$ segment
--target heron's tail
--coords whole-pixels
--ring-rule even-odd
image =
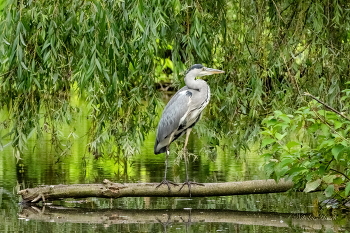
[[[154,148],[154,154],[156,154],[165,153],[166,151],[166,146],[159,148],[159,142],[156,140]]]

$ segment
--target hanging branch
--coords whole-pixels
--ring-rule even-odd
[[[189,195],[188,187],[186,185],[181,191],[179,188],[182,184],[176,187],[171,187],[170,192],[167,186],[163,185],[156,189],[157,183],[128,183],[124,184],[118,183],[114,183],[105,179],[102,184],[84,184],[62,185],[48,185],[25,189],[18,192],[18,195],[22,196],[24,202],[31,202],[33,203],[41,201],[54,200],[65,198],[86,198],[90,197],[109,198],[132,197],[188,197]],[[281,180],[277,183],[272,179],[266,180],[257,180],[237,182],[213,183],[204,183],[204,186],[194,185],[191,186],[191,197],[217,196],[223,196],[234,195],[251,194],[272,193],[285,192],[293,187],[293,182]]]
[[[337,114],[350,121],[350,118],[349,118],[345,115],[332,107],[328,105],[324,102],[320,100],[311,94],[307,92],[303,92],[305,93],[302,95],[308,96],[320,103],[327,108]]]

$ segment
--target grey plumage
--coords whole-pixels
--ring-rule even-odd
[[[170,191],[169,183],[175,185],[173,182],[166,180],[167,168],[167,162],[169,154],[169,147],[171,143],[186,132],[186,137],[184,146],[184,150],[187,145],[189,135],[192,128],[199,120],[203,110],[209,102],[210,98],[210,88],[204,80],[195,78],[198,77],[219,73],[224,73],[224,71],[205,67],[200,64],[194,64],[187,72],[185,76],[185,86],[178,91],[170,100],[166,106],[163,112],[157,128],[157,134],[154,149],[154,154],[166,153],[165,168],[165,172],[164,179],[157,187],[165,183]],[[186,175],[187,179],[185,183],[187,183],[190,190],[190,184],[199,184],[188,181],[187,166],[187,160],[185,155]]]
[[[171,144],[168,140],[172,133],[174,133],[172,141],[176,140],[179,137],[184,133],[185,133],[187,128],[192,128],[199,119],[201,115],[202,110],[206,107],[210,99],[210,89],[204,80],[196,80],[196,82],[201,81],[200,88],[196,89],[190,89],[186,86],[180,89],[171,99],[166,106],[163,112],[162,116],[158,125],[157,136],[155,145],[154,149],[154,153],[157,154],[166,152],[166,147]]]
[[[192,96],[192,92],[187,92],[188,87],[183,87],[173,96],[166,106],[164,110],[160,120],[158,126],[156,141],[154,149],[154,153],[157,154],[166,152],[166,147],[171,143],[167,140],[174,131],[176,132],[172,141],[173,141],[182,134],[183,130],[179,129],[180,127],[180,122],[181,118],[185,115],[188,110],[188,103]]]
[[[217,73],[223,73],[224,71],[203,67],[201,64],[194,64],[187,72],[185,78],[185,86],[178,91],[171,99],[166,106],[161,117],[158,127],[156,141],[154,149],[154,153],[157,154],[166,152],[167,148],[171,142],[175,140],[187,131],[186,130],[193,127],[199,119],[203,110],[209,102],[210,98],[210,88],[204,80],[194,78]],[[172,139],[170,142],[169,140],[172,135]]]

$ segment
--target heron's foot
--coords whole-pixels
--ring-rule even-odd
[[[180,192],[184,186],[187,185],[189,190],[189,194],[191,198],[191,185],[196,185],[205,186],[204,184],[196,182],[190,181],[188,181],[188,180],[184,182],[179,190]]]
[[[163,180],[155,187],[158,188],[162,185],[167,185],[169,192],[171,190],[170,187],[170,185],[178,186],[179,185],[174,182],[164,179],[165,180]]]

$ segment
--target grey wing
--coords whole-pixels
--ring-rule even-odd
[[[181,122],[179,121],[185,116],[188,111],[191,97],[191,92],[189,92],[187,87],[184,87],[178,91],[171,99],[166,106],[161,117],[158,127],[157,136],[157,142],[161,141],[167,137],[173,132],[178,129],[179,126]]]

